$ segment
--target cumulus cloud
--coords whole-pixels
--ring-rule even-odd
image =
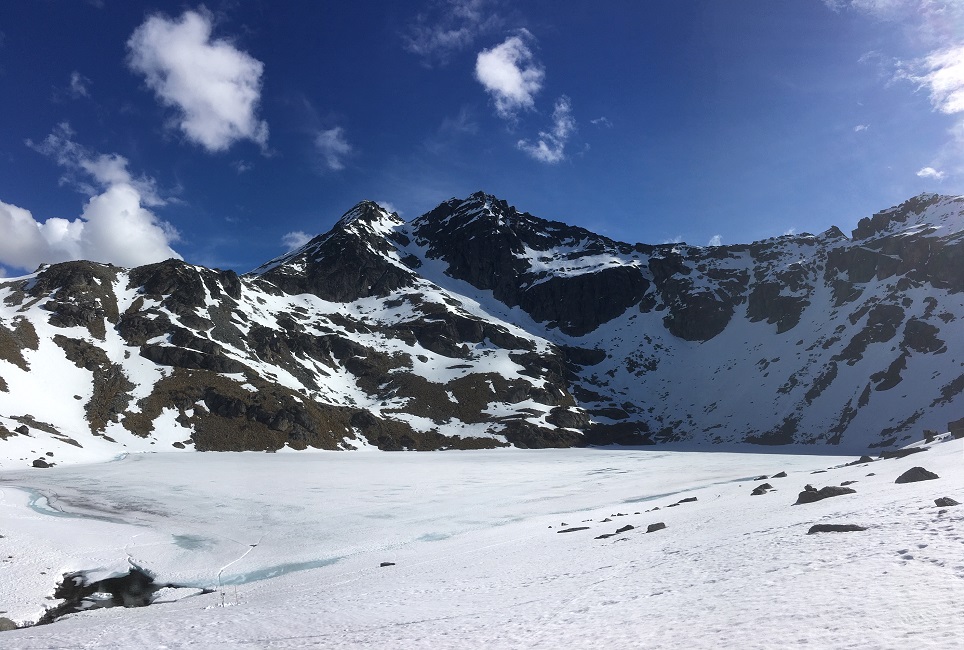
[[[282,236],[282,244],[284,245],[288,252],[290,252],[302,247],[310,241],[312,237],[303,231],[291,231]]]
[[[79,217],[72,220],[56,217],[40,222],[26,209],[0,201],[0,230],[4,235],[0,240],[0,265],[30,270],[42,264],[81,259],[112,263],[127,267],[182,257],[170,247],[179,238],[174,228],[160,219],[145,207],[163,204],[151,179],[134,178],[127,169],[128,160],[116,154],[106,155],[89,152],[71,139],[72,133],[67,125],[62,125],[39,144],[27,143],[36,150],[51,156],[70,173],[83,174],[88,180],[76,186],[96,188]]]
[[[535,61],[532,53],[527,44],[533,37],[527,30],[523,29],[515,35],[508,38],[502,43],[477,55],[475,74],[476,78],[493,98],[497,114],[504,119],[513,119],[519,110],[533,108],[534,98],[541,88],[545,74],[543,67]]]
[[[930,178],[939,181],[943,180],[946,176],[946,172],[940,171],[928,166],[921,169],[916,173],[917,176],[923,178]]]
[[[337,171],[344,169],[344,159],[353,152],[353,147],[348,143],[343,127],[335,127],[331,129],[319,131],[315,136],[314,142],[316,149],[321,156],[324,164],[328,170]]]
[[[720,234],[716,234],[708,242],[707,246],[712,247],[717,247],[722,245],[722,239]]]
[[[489,0],[446,0],[436,3],[425,13],[420,14],[403,35],[404,49],[421,57],[424,65],[430,66],[434,63],[446,64],[452,55],[469,47],[482,35],[496,30],[504,23],[497,13],[488,13],[488,6],[494,4]]]
[[[175,123],[187,138],[211,152],[224,151],[240,140],[251,140],[265,149],[268,137],[268,124],[257,116],[261,92],[262,63],[224,39],[212,40],[212,18],[206,11],[188,11],[176,20],[160,14],[153,15],[137,28],[127,42],[129,69],[143,75],[160,102],[176,111]]]
[[[517,144],[518,148],[540,162],[551,164],[557,163],[565,159],[565,147],[571,135],[575,131],[576,123],[572,116],[571,103],[567,96],[562,96],[556,102],[552,117],[553,125],[549,131],[540,132],[537,142],[533,144],[525,140],[520,140]]]

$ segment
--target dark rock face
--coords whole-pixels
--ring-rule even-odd
[[[370,296],[385,297],[397,289],[411,285],[414,277],[410,270],[392,263],[388,257],[393,248],[391,242],[380,234],[382,222],[398,224],[403,222],[396,217],[385,220],[374,202],[361,203],[344,215],[331,232],[315,238],[299,251],[268,263],[254,272],[262,281],[272,284],[286,294],[310,294],[335,302],[347,302]]]
[[[840,486],[827,486],[817,490],[808,485],[806,489],[798,494],[798,498],[794,505],[810,503],[833,497],[849,494],[856,493],[856,489]]]
[[[854,524],[817,524],[812,526],[808,531],[808,535],[819,533],[832,532],[854,532],[867,530],[866,527]]]
[[[930,480],[934,480],[939,478],[938,475],[925,469],[922,467],[917,466],[908,470],[899,476],[894,482],[900,484]]]

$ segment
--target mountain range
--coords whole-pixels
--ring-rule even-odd
[[[349,210],[330,231],[244,275],[171,260],[130,269],[85,261],[45,265],[28,276],[0,280],[0,463],[5,467],[99,460],[129,451],[362,449],[407,450],[605,445],[787,445],[832,446],[839,452],[886,450],[933,431],[964,430],[964,198],[924,194],[861,220],[849,237],[835,227],[819,234],[791,234],[743,245],[630,244],[526,213],[483,192],[445,202],[409,223],[368,200]]]

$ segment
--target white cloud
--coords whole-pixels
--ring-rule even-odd
[[[932,52],[927,56],[910,64],[899,71],[898,76],[913,81],[929,91],[931,102],[935,109],[946,114],[964,113],[964,44],[959,44]]]
[[[70,93],[74,98],[89,97],[88,85],[91,83],[89,79],[76,71],[71,72],[69,89]]]
[[[868,130],[871,127],[867,124],[860,124],[853,127],[853,131],[856,132],[860,132]]]
[[[313,237],[302,231],[293,231],[285,234],[282,238],[282,243],[286,248],[288,252],[290,252],[302,247],[310,241]]]
[[[548,164],[555,164],[565,159],[565,147],[571,135],[575,130],[577,124],[571,113],[571,104],[568,96],[562,96],[556,102],[552,116],[553,126],[549,132],[539,132],[539,139],[534,145],[525,140],[521,140],[517,143],[517,147],[535,159]]]
[[[717,247],[722,245],[722,239],[720,234],[716,234],[708,242],[707,246],[713,247]]]
[[[916,173],[917,176],[923,178],[931,178],[941,182],[946,176],[946,172],[940,171],[928,166],[921,169]]]
[[[203,11],[185,11],[179,19],[171,19],[159,14],[152,15],[136,29],[128,41],[128,65],[133,71],[141,73],[162,104],[176,109],[178,126],[187,138],[211,152],[224,151],[239,140],[251,140],[265,149],[268,137],[268,125],[256,115],[261,93],[262,63],[223,39],[211,40],[212,17]]]
[[[512,119],[520,109],[532,109],[534,102],[534,97],[541,89],[545,73],[543,68],[535,60],[525,41],[533,38],[527,30],[521,29],[517,36],[511,36],[499,45],[479,53],[477,57],[475,71],[476,78],[493,98],[498,115],[505,119]]]
[[[393,213],[398,214],[397,208],[391,203],[387,201],[376,201],[377,204],[383,209],[389,213]]]
[[[344,158],[353,153],[353,147],[347,142],[343,127],[334,127],[333,129],[319,131],[316,135],[314,143],[328,170],[337,171],[344,169]]]
[[[503,21],[497,14],[487,12],[487,5],[492,4],[491,0],[446,0],[441,2],[437,2],[429,13],[418,15],[415,23],[409,26],[407,33],[403,34],[404,48],[411,53],[421,56],[425,65],[429,66],[434,62],[445,64],[452,55],[471,46],[480,35],[491,32],[501,26]]]
[[[82,259],[112,263],[127,267],[182,257],[170,247],[178,238],[177,231],[144,207],[163,204],[163,200],[157,196],[153,179],[133,178],[127,169],[127,160],[116,154],[106,155],[89,152],[71,139],[72,133],[67,125],[63,123],[39,145],[27,142],[33,148],[50,156],[72,173],[81,173],[91,178],[88,183],[74,183],[79,186],[91,188],[91,197],[78,218],[71,220],[55,217],[40,222],[26,209],[0,201],[0,230],[4,235],[0,240],[0,265],[31,270],[42,264]]]
[[[601,117],[590,120],[590,123],[596,126],[601,127],[612,128],[613,124],[609,119],[602,115]]]

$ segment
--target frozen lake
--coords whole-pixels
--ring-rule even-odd
[[[954,624],[938,617],[950,607],[964,608],[964,510],[935,514],[933,498],[948,495],[964,501],[961,441],[950,441],[908,458],[833,469],[854,457],[601,449],[410,452],[145,454],[131,455],[110,463],[0,473],[0,615],[22,622],[38,619],[62,573],[84,571],[93,580],[139,568],[162,582],[216,590],[203,596],[188,588],[159,594],[160,604],[138,609],[104,609],[71,615],[52,625],[2,633],[20,648],[69,647],[190,647],[330,647],[379,644],[392,647],[528,647],[570,637],[576,645],[645,643],[651,647],[719,647],[721,641],[754,648],[849,639],[859,647],[885,647],[893,632],[941,648]],[[851,479],[859,493],[799,506],[792,505],[804,484],[837,484]],[[938,472],[940,481],[896,486],[897,472],[921,463]],[[807,536],[809,525],[826,521],[863,524],[868,532]],[[782,471],[789,476],[770,480],[777,491],[751,498],[755,477]],[[866,631],[899,602],[907,620],[887,620],[880,635]],[[647,524],[664,522],[668,528],[646,535]],[[635,527],[621,535],[595,539],[626,525]],[[587,529],[558,534],[563,525]]]

